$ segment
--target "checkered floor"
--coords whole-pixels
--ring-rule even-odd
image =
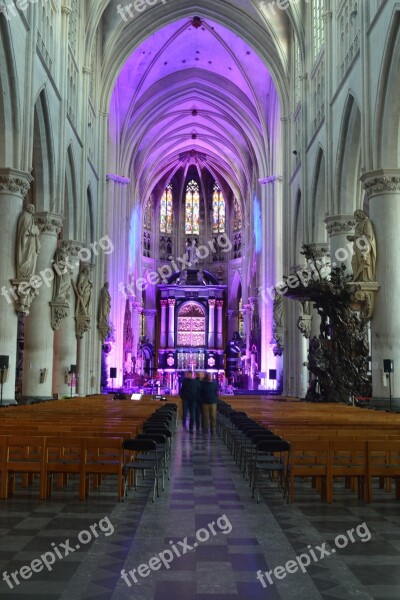
[[[357,500],[351,492],[338,488],[333,506],[320,503],[318,494],[307,485],[301,486],[295,505],[283,504],[281,494],[274,486],[266,492],[260,504],[252,500],[249,488],[222,442],[215,436],[192,435],[179,429],[174,443],[171,478],[159,498],[153,505],[147,488],[130,492],[127,502],[116,504],[112,494],[102,487],[100,493],[92,493],[89,501],[82,503],[77,500],[77,488],[73,485],[65,492],[55,492],[51,501],[39,502],[35,493],[18,489],[14,498],[0,502],[0,599],[16,598],[34,600],[266,600],[368,599],[397,600],[400,596],[400,506],[391,493],[376,489],[374,505],[368,506]],[[272,585],[264,578],[264,587],[257,578],[257,572],[269,572],[306,551],[327,542],[332,545],[334,537],[365,522],[373,537],[367,542],[357,541],[309,566],[306,572],[287,573],[280,579],[272,575]],[[21,569],[57,547],[61,555],[49,569],[45,568],[37,572],[22,570],[26,579],[21,576]],[[104,530],[97,529],[98,537],[89,542],[90,525],[103,522]],[[77,543],[79,532],[87,531],[81,544]],[[64,556],[65,543],[68,538],[71,550]],[[160,553],[164,556],[167,567],[161,562]]]

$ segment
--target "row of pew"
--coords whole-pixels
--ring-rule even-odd
[[[123,446],[126,441],[136,437],[142,430],[145,423],[163,403],[147,398],[138,402],[130,401],[115,401],[111,398],[103,396],[78,398],[21,406],[9,407],[0,411],[0,497],[5,500],[14,493],[16,482],[24,488],[30,488],[38,479],[39,485],[39,497],[43,500],[51,496],[55,479],[59,490],[66,487],[71,476],[79,477],[79,499],[84,500],[88,497],[90,490],[98,490],[104,478],[108,477],[119,500],[123,498],[123,468],[127,459]]]
[[[290,443],[288,472],[289,498],[293,502],[296,496],[296,480],[310,478],[312,486],[319,491],[321,500],[333,503],[335,490],[340,489],[337,484],[343,482],[345,488],[357,494],[359,498],[368,503],[373,501],[374,491],[377,487],[392,491],[394,482],[395,498],[400,501],[400,414],[377,411],[366,411],[361,408],[338,404],[318,404],[302,403],[284,400],[280,402],[265,399],[265,397],[242,396],[225,398],[236,411],[244,411],[247,415],[272,432]]]

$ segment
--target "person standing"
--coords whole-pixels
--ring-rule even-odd
[[[196,430],[197,432],[204,431],[204,425],[202,405],[202,389],[204,381],[204,372],[198,372],[196,381],[197,385],[197,391],[195,409],[195,418]]]
[[[198,389],[197,381],[193,380],[191,371],[186,371],[185,378],[182,384],[180,392],[180,396],[182,400],[182,423],[185,430],[187,429],[187,423],[186,425],[188,411],[190,416],[189,425],[189,430],[192,434],[195,420],[195,412],[196,400]]]
[[[212,435],[216,429],[217,403],[218,401],[218,387],[216,382],[212,380],[211,376],[208,372],[202,385],[201,394],[202,398],[203,414],[204,431],[206,434],[210,430]]]

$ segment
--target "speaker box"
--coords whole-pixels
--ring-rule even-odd
[[[110,377],[111,379],[115,379],[117,376],[117,368],[110,368]]]
[[[9,365],[9,356],[7,355],[1,355],[0,358],[0,370],[3,370],[8,369]]]
[[[393,360],[389,359],[384,359],[383,362],[384,368],[384,372],[386,373],[390,373],[394,371],[394,364]]]
[[[269,380],[276,380],[277,378],[277,370],[275,369],[270,369],[269,372]]]
[[[76,373],[76,365],[71,365],[70,368],[70,373],[73,374],[71,373]]]

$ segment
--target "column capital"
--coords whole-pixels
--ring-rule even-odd
[[[36,212],[34,216],[35,221],[39,228],[42,234],[50,234],[58,236],[59,233],[61,232],[64,219],[63,215],[57,213],[45,212]]]
[[[168,304],[170,307],[174,307],[176,303],[176,300],[173,298],[169,298],[168,300]]]
[[[365,190],[368,197],[390,193],[394,193],[398,194],[400,191],[400,169],[392,168],[394,169],[380,169],[364,173],[360,179],[362,182]]]
[[[326,218],[325,221],[327,232],[329,237],[350,233],[354,230],[356,224],[355,220],[354,215],[333,215]]]
[[[21,197],[25,197],[29,190],[31,184],[34,178],[27,172],[21,171],[11,168],[4,168],[0,170],[0,192],[3,191],[9,192],[20,195]]]
[[[124,185],[127,185],[131,183],[131,179],[129,178],[114,174],[107,174],[106,177],[107,182],[111,182],[110,181]]]
[[[208,303],[210,308],[214,309],[216,305],[216,299],[208,299]]]
[[[78,257],[80,250],[86,245],[82,242],[80,242],[73,240],[62,240],[60,245],[64,248],[67,254],[72,257]]]
[[[168,300],[164,299],[163,298],[160,302],[160,304],[162,308],[166,308],[168,304]]]
[[[224,303],[224,301],[222,300],[217,300],[216,305],[217,303],[217,309],[222,310]]]

